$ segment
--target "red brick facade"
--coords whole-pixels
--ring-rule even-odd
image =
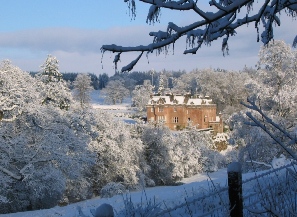
[[[212,100],[206,97],[203,99],[198,96],[196,97],[188,95],[182,96],[167,95],[165,96],[152,96],[147,106],[147,118],[148,122],[158,122],[156,123],[164,122],[164,124],[172,130],[176,130],[183,129],[189,127],[193,127],[197,129],[213,129],[215,133],[219,133],[223,132],[223,126],[221,117],[216,115],[216,105],[212,103]]]

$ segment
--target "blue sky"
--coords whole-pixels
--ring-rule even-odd
[[[104,54],[103,60],[100,48],[103,44],[136,45],[150,43],[152,39],[147,35],[151,31],[164,30],[168,21],[173,21],[180,25],[188,24],[189,20],[195,20],[195,14],[169,11],[163,10],[160,23],[151,26],[145,23],[148,9],[148,5],[137,1],[137,17],[132,21],[126,3],[122,0],[13,0],[0,0],[1,4],[0,11],[1,16],[0,23],[0,60],[9,59],[23,70],[30,71],[37,71],[46,58],[47,54],[52,54],[60,60],[60,72],[91,72],[98,74],[106,72],[111,75],[115,72],[112,63],[114,55],[109,53]],[[172,70],[184,70],[189,71],[196,68],[222,68],[232,70],[241,70],[245,65],[254,66],[257,60],[257,56],[261,43],[256,43],[256,30],[251,27],[243,27],[238,30],[238,34],[230,42],[230,55],[224,58],[221,52],[221,41],[214,42],[211,47],[203,47],[197,55],[182,55],[183,51],[186,47],[186,41],[184,37],[175,45],[174,56],[172,51],[167,55],[162,54],[158,56],[151,54],[148,58],[144,57],[133,70],[140,71],[146,71],[152,69],[159,71],[163,69]],[[281,16],[285,20],[280,28],[275,29],[276,39],[281,39],[290,44],[296,34],[297,24],[285,15]],[[118,67],[122,67],[138,55],[131,53],[123,56]],[[206,0],[202,7],[206,7]]]

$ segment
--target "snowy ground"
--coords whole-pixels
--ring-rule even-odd
[[[104,101],[105,96],[102,94],[101,94],[100,90],[93,90],[91,94],[91,104],[94,106],[92,107],[96,109],[98,108],[106,110],[116,110],[127,111],[131,110],[131,98],[125,98],[122,104],[110,105],[106,104]]]
[[[91,93],[91,103],[93,108],[96,109],[101,109],[109,112],[115,115],[120,116],[124,116],[122,117],[116,117],[117,120],[122,120],[126,122],[131,124],[135,123],[135,120],[131,119],[132,118],[124,117],[128,114],[132,114],[136,112],[135,111],[134,108],[131,108],[131,98],[128,98],[124,99],[123,103],[114,105],[105,104],[104,99],[104,95],[101,94],[99,90],[96,90]]]
[[[166,205],[169,207],[180,202],[184,202],[184,198],[202,189],[208,189],[209,183],[207,174],[200,174],[189,178],[182,180],[182,182],[187,184],[176,186],[170,186],[154,187],[145,189],[145,196],[143,191],[131,192],[129,193],[129,197],[131,196],[133,203],[140,203],[146,198],[154,200],[155,199],[157,203],[161,203],[166,200]],[[91,217],[92,215],[90,212],[91,209],[95,209],[102,204],[105,203],[111,204],[114,208],[117,211],[121,210],[124,206],[123,196],[119,195],[111,198],[102,198],[98,197],[88,200],[73,204],[63,207],[56,207],[49,209],[18,213],[0,215],[2,217],[54,217],[58,216],[63,217],[71,217],[80,216],[76,207],[80,206],[84,214]],[[209,174],[215,184],[219,184],[225,187],[227,180],[226,182],[227,173],[225,168],[216,172]]]
[[[62,207],[57,206],[50,209],[31,211],[19,213],[5,214],[0,215],[2,217],[72,217],[81,217],[78,211],[78,207],[80,207],[84,215],[91,217],[93,216],[89,210],[94,209],[105,203],[112,205],[116,213],[124,208],[124,197],[127,196],[132,200],[133,204],[147,204],[147,200],[153,200],[157,203],[163,204],[165,201],[167,207],[173,207],[179,204],[184,203],[185,199],[190,197],[194,195],[199,196],[199,192],[204,192],[209,190],[209,186],[214,185],[223,187],[227,186],[227,169],[221,169],[215,172],[207,174],[199,174],[189,178],[186,178],[181,181],[182,185],[174,186],[161,186],[146,188],[145,191],[139,190],[140,191],[131,192],[126,195],[118,195],[111,198],[102,198],[98,197],[66,206]],[[243,180],[249,179],[255,175],[254,173],[243,174]],[[209,177],[210,177],[213,183],[209,182]]]

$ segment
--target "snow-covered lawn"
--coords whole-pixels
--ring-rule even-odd
[[[166,206],[165,210],[179,205],[185,203],[185,199],[201,197],[208,194],[213,185],[224,188],[227,186],[227,169],[221,169],[215,172],[207,174],[206,173],[198,174],[189,178],[185,178],[180,182],[184,184],[176,186],[158,186],[132,192],[122,195],[117,195],[110,198],[102,198],[98,197],[66,206],[62,207],[57,206],[51,209],[39,210],[25,212],[6,214],[0,215],[2,217],[77,217],[91,217],[93,216],[90,211],[95,209],[105,203],[112,205],[114,209],[116,216],[127,216],[125,215],[117,215],[119,211],[123,211],[125,207],[125,198],[131,199],[134,206],[141,205],[145,208],[148,203],[153,201],[154,204],[161,204],[164,210],[164,203]],[[245,189],[243,193],[244,196],[250,194],[254,191],[252,186],[260,180],[260,179],[245,184]],[[173,210],[170,216],[190,216],[188,215],[184,215],[185,209]],[[256,173],[247,173],[243,175],[243,182],[254,177]],[[275,172],[271,173],[271,171],[262,171],[257,173],[261,178],[261,174],[270,173],[274,178]],[[271,176],[261,181],[261,185],[267,183]],[[228,204],[228,198],[223,196],[224,203]],[[281,159],[281,167],[283,164],[283,160]],[[209,198],[210,202],[212,203],[212,198]],[[79,208],[83,212],[79,213]],[[210,176],[211,182],[209,179]]]
[[[133,119],[128,117],[129,115],[135,113],[135,109],[133,108],[131,108],[131,98],[125,98],[122,104],[109,105],[111,104],[105,104],[104,99],[104,95],[100,94],[100,91],[98,90],[93,90],[91,94],[91,104],[94,109],[101,109],[106,111],[112,114],[116,117],[117,120],[121,120],[127,122],[125,123],[133,124],[135,123],[135,119],[134,121]]]
[[[184,198],[187,198],[187,196],[191,196],[197,192],[201,191],[203,189],[207,190],[209,185],[208,178],[207,174],[199,174],[190,178],[186,178],[181,182],[185,183],[184,185],[174,186],[161,186],[149,188],[146,188],[145,191],[140,190],[135,192],[131,192],[126,196],[131,197],[133,203],[139,203],[144,202],[146,205],[146,197],[149,201],[149,199],[154,200],[158,203],[162,203],[162,205],[164,200],[169,208],[170,207],[180,203],[184,203]],[[0,215],[2,217],[54,217],[58,216],[63,217],[79,217],[79,213],[77,207],[81,207],[83,213],[88,216],[93,216],[90,212],[91,209],[95,209],[102,204],[105,203],[111,204],[114,208],[116,212],[124,208],[124,203],[123,196],[118,195],[111,198],[102,198],[98,197],[66,206],[62,207],[57,206],[51,209],[32,211],[19,213],[7,214]],[[227,182],[226,180],[227,174],[226,169],[222,169],[209,175],[215,184],[220,184],[221,186],[225,186]]]
[[[131,98],[125,98],[122,104],[118,104],[114,105],[106,104],[104,101],[105,96],[102,94],[101,94],[100,90],[95,90],[91,92],[91,103],[93,107],[93,108],[97,109],[98,108],[106,110],[126,110],[130,108],[131,108]]]

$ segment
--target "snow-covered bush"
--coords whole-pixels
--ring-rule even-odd
[[[198,132],[194,130],[184,131],[179,133],[174,136],[175,137],[174,146],[171,152],[172,157],[174,165],[174,175],[175,179],[179,180],[185,177],[189,177],[196,174],[207,171],[215,171],[224,165],[224,160],[222,156],[219,152],[215,150],[215,145],[210,132]]]
[[[44,83],[37,79],[32,77],[27,73],[14,66],[8,61],[4,61],[1,66],[0,71],[0,82],[1,96],[0,109],[1,113],[0,132],[0,176],[1,186],[7,186],[7,188],[1,188],[0,194],[10,201],[0,212],[14,212],[31,209],[48,208],[56,205],[65,193],[67,180],[77,179],[85,174],[95,162],[95,157],[88,148],[89,138],[82,130],[78,131],[71,125],[72,120],[80,115],[74,110],[60,110],[61,106],[56,106],[52,104],[42,104]],[[55,89],[56,93],[61,89]],[[68,89],[64,87],[63,91]]]
[[[112,182],[109,183],[103,187],[100,191],[100,195],[102,198],[106,198],[113,197],[113,196],[126,193],[126,189],[125,186],[120,183]]]
[[[89,176],[86,174],[83,175],[85,176],[78,177],[74,179],[68,179],[66,183],[66,189],[63,197],[59,202],[59,204],[63,205],[67,205],[65,204],[76,202],[88,199],[92,197],[93,195],[92,181],[91,183],[89,179],[88,180]]]
[[[210,132],[198,132],[194,130],[190,131],[183,131],[174,133],[163,126],[154,127],[149,125],[144,127],[142,134],[142,138],[145,148],[145,157],[147,162],[150,167],[146,174],[155,181],[157,185],[166,185],[171,184],[185,177],[189,177],[196,174],[207,171],[214,171],[227,165],[227,162],[222,154],[215,150],[215,145]]]
[[[139,179],[140,187],[144,188],[145,187],[155,187],[156,185],[155,181],[150,178],[144,174],[143,173],[139,173]]]

